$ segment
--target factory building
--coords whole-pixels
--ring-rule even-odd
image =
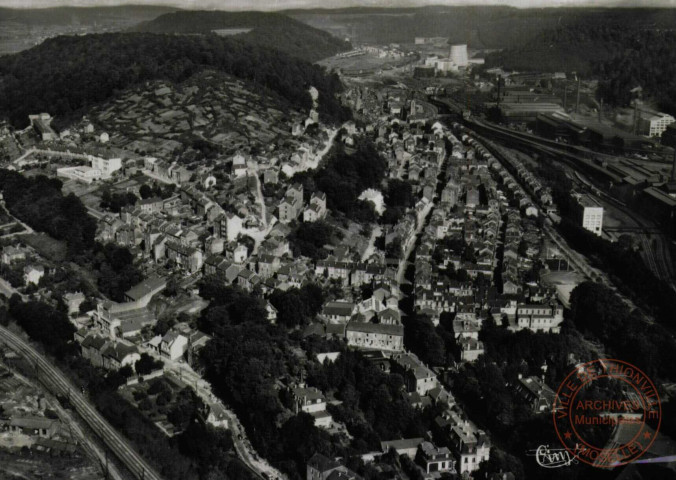
[[[638,120],[638,130],[640,134],[652,137],[661,137],[669,125],[675,122],[676,120],[673,116],[665,113],[643,110],[642,110],[640,118]]]

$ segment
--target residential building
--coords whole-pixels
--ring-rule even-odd
[[[459,342],[461,354],[461,361],[474,362],[480,355],[484,354],[484,347],[483,342],[473,338],[465,338],[460,338]]]
[[[330,459],[319,453],[315,453],[308,461],[306,469],[306,480],[363,480],[360,476],[346,467],[341,463],[335,460]]]
[[[92,317],[95,326],[101,330],[105,335],[114,338],[122,333],[121,329],[126,325],[138,324],[147,325],[153,325],[156,320],[154,314],[146,307],[140,306],[135,302],[118,303],[110,301],[100,301]]]
[[[292,395],[295,407],[295,413],[299,413],[301,411],[308,413],[313,413],[326,410],[326,400],[321,391],[316,388],[301,386],[292,389]]]
[[[516,310],[516,319],[511,321],[509,326],[510,330],[515,331],[526,329],[537,332],[560,333],[560,326],[563,321],[563,307],[555,303],[551,304],[518,304]]]
[[[407,388],[409,392],[414,392],[421,396],[425,395],[431,390],[439,386],[438,380],[436,374],[429,368],[413,353],[408,352],[404,353],[399,353],[392,355],[391,359],[395,371],[402,374],[405,380]]]
[[[531,408],[534,413],[548,413],[552,411],[556,394],[550,387],[545,384],[543,380],[535,376],[524,377],[519,373],[519,378],[515,385],[515,389],[520,398]]]
[[[121,158],[107,158],[92,156],[90,156],[91,166],[92,168],[101,172],[101,178],[105,180],[110,178],[114,172],[119,171],[122,167],[122,162]]]
[[[159,344],[159,353],[164,356],[172,360],[176,360],[182,357],[187,350],[189,341],[187,337],[174,331],[169,331],[163,336],[161,341]]]
[[[448,411],[444,414],[448,422],[448,432],[449,438],[452,448],[457,460],[457,470],[459,474],[471,473],[477,470],[481,462],[489,460],[490,454],[490,443],[488,437],[485,432],[479,429],[471,422],[455,411]]]
[[[26,259],[26,252],[23,248],[15,247],[10,245],[3,248],[1,260],[4,265],[9,265],[15,261],[24,260]]]
[[[420,437],[416,438],[402,439],[381,442],[381,449],[383,453],[387,453],[390,449],[394,449],[397,453],[397,455],[407,455],[411,460],[415,459],[419,446],[423,443],[424,439]]]
[[[278,218],[281,223],[288,223],[296,219],[302,211],[303,201],[303,185],[296,183],[287,189],[285,196],[279,204],[278,209]]]
[[[347,323],[350,319],[357,311],[357,306],[355,303],[343,301],[333,301],[331,302],[327,302],[323,307],[322,312],[322,316],[332,323]]]
[[[102,365],[105,370],[118,370],[125,366],[132,366],[140,359],[140,355],[136,347],[120,343],[107,342],[105,346],[101,349]]]
[[[446,447],[437,447],[430,442],[425,441],[420,444],[417,457],[418,462],[423,468],[426,474],[431,474],[437,472],[444,473],[442,472],[455,473],[455,462],[450,450]]]
[[[29,265],[24,268],[24,280],[26,285],[32,284],[37,285],[42,277],[44,276],[45,272],[44,266],[39,265]]]
[[[29,119],[32,126],[43,141],[51,141],[56,140],[58,136],[51,126],[51,123],[53,119],[48,113],[42,113],[34,115],[29,115]]]
[[[235,241],[240,233],[243,231],[244,220],[237,215],[231,212],[227,212],[221,216],[216,220],[219,230],[218,230],[220,238],[225,238],[228,242]]]
[[[323,192],[313,193],[308,206],[303,212],[303,222],[314,222],[323,219],[326,215],[327,211],[326,206],[326,196]]]
[[[347,324],[346,331],[346,340],[348,345],[357,348],[382,350],[398,352],[403,350],[403,344],[404,330],[403,325],[397,324],[378,324],[367,322],[351,321]]]
[[[66,306],[68,310],[68,314],[71,315],[79,313],[80,306],[85,299],[85,295],[81,292],[71,292],[63,295],[63,299]]]

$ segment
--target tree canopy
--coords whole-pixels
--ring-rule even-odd
[[[145,33],[110,33],[79,36],[61,36],[48,39],[39,45],[28,50],[0,58],[0,114],[5,114],[16,127],[27,125],[29,113],[43,112],[63,116],[82,114],[88,108],[113,97],[117,91],[151,80],[183,81],[203,69],[214,69],[251,82],[256,86],[267,89],[299,108],[309,110],[313,104],[307,88],[312,85],[319,91],[319,113],[324,120],[337,122],[349,118],[349,111],[341,107],[335,95],[343,88],[336,74],[328,74],[320,67],[278,51],[250,44],[240,40],[212,35],[160,35]]]

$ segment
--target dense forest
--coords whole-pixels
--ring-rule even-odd
[[[542,31],[560,26],[577,25],[619,25],[640,28],[653,28],[668,29],[676,27],[676,13],[673,9],[657,8],[521,8],[493,5],[469,6],[432,6],[417,8],[366,8],[362,7],[333,10],[299,10],[283,12],[288,15],[318,28],[330,27],[332,31],[341,31],[360,42],[381,44],[394,43],[411,43],[414,37],[447,37],[450,43],[467,43],[471,49],[498,49],[516,47],[530,40]]]
[[[43,111],[62,116],[84,114],[87,108],[111,98],[119,91],[149,80],[163,80],[179,82],[204,69],[214,69],[251,82],[253,88],[263,88],[280,96],[295,107],[307,110],[311,108],[311,98],[308,92],[309,85],[315,86],[319,92],[319,114],[326,121],[342,121],[349,117],[349,111],[341,107],[335,94],[343,88],[337,76],[328,74],[320,67],[277,51],[253,45],[239,40],[212,35],[196,36],[178,36],[141,33],[119,33],[81,36],[62,36],[50,39],[29,50],[0,58],[0,115],[8,117],[14,126],[21,127],[27,124],[29,114]]]
[[[598,94],[605,102],[614,105],[628,105],[631,99],[631,89],[641,86],[645,96],[654,99],[662,110],[676,112],[676,57],[673,46],[676,42],[676,33],[669,31],[633,28],[627,25],[593,25],[585,24],[557,28],[540,33],[536,38],[520,46],[489,55],[486,60],[487,66],[502,66],[506,68],[525,71],[576,72],[585,77],[596,77],[600,80]]]
[[[90,217],[81,201],[73,194],[64,197],[61,191],[62,182],[57,179],[50,179],[44,176],[39,176],[28,178],[16,172],[2,169],[0,173],[0,188],[9,211],[37,230],[45,232],[58,240],[64,240],[68,246],[70,252],[74,253],[93,247],[96,228],[96,221]]]
[[[276,49],[291,55],[313,62],[350,49],[350,44],[336,38],[325,32],[278,13],[266,12],[182,11],[161,15],[153,20],[139,24],[130,30],[137,32],[186,34],[200,33],[207,34],[220,29],[250,29],[248,32],[237,34],[236,38],[251,44]]]

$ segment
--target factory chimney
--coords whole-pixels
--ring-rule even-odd
[[[579,110],[580,94],[580,86],[581,80],[579,76],[578,75],[577,82],[577,91],[576,100],[575,113],[577,114]]]
[[[638,128],[640,120],[640,111],[638,107],[638,100],[634,100],[634,117],[633,134],[636,135],[638,134]]]
[[[498,75],[497,82],[497,105],[499,109],[500,104],[501,94],[501,90],[502,76],[500,75]]]

